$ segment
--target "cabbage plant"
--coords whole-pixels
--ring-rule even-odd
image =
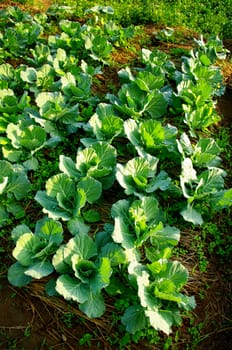
[[[26,170],[24,167],[17,164],[12,165],[10,162],[4,160],[0,160],[0,196],[1,200],[0,209],[0,227],[5,225],[11,221],[11,216],[19,219],[25,216],[25,210],[22,204],[22,200],[26,198],[31,189],[31,184],[27,176]]]
[[[169,334],[173,325],[177,326],[181,324],[181,317],[180,310],[190,310],[195,307],[195,301],[193,297],[189,297],[181,293],[181,288],[187,283],[188,275],[187,269],[178,261],[170,261],[173,247],[178,244],[180,237],[180,233],[178,229],[165,224],[164,214],[156,198],[144,196],[140,199],[136,200],[131,203],[127,200],[121,200],[115,203],[112,207],[112,215],[115,221],[114,229],[112,235],[113,240],[123,247],[127,261],[125,261],[127,268],[128,275],[122,275],[126,279],[133,280],[131,287],[131,295],[138,295],[132,299],[132,303],[125,311],[122,317],[122,322],[125,326],[128,332],[133,333],[143,329],[149,324],[155,328]]]
[[[19,225],[12,230],[12,238],[16,245],[13,251],[13,257],[18,261],[11,265],[8,271],[8,281],[15,286],[20,287],[24,286],[31,282],[32,279],[40,279],[49,275],[53,272],[54,269],[51,260],[52,255],[56,252],[63,240],[63,229],[60,223],[51,219],[45,218],[37,221],[34,233],[33,233],[26,224]]]
[[[115,179],[116,151],[114,147],[104,142],[97,142],[93,146],[77,151],[76,162],[75,162],[69,157],[62,155],[60,157],[59,167],[62,173],[52,176],[46,183],[46,191],[38,191],[35,198],[41,205],[43,208],[44,213],[48,214],[51,218],[56,219],[69,220],[80,217],[82,208],[88,203],[92,204],[98,200],[101,196],[103,189],[107,189],[111,187]]]
[[[166,158],[180,157],[177,147],[176,137],[178,132],[177,128],[169,124],[163,126],[161,122],[157,120],[151,119],[144,120],[140,121],[136,121],[132,119],[128,119],[124,124],[125,133],[130,141],[135,147],[139,155],[143,151],[152,155],[162,160]]]
[[[124,188],[127,195],[135,195],[139,197],[142,195],[154,192],[158,189],[164,191],[168,189],[171,182],[171,178],[168,175],[166,171],[162,170],[157,174],[157,169],[158,159],[147,154],[144,158],[140,157],[136,157],[128,161],[125,165],[117,164],[116,178],[120,185]]]
[[[53,265],[58,273],[60,274],[56,281],[56,291],[67,300],[71,300],[78,302],[80,310],[84,312],[87,316],[92,318],[99,317],[105,312],[105,305],[104,298],[101,291],[106,288],[110,283],[110,279],[112,272],[112,265],[115,266],[124,261],[124,255],[119,246],[118,246],[111,240],[109,234],[102,242],[99,238],[95,240],[86,233],[76,232],[75,236],[69,240],[66,244],[61,246],[57,251],[53,258]]]

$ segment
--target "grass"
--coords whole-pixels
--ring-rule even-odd
[[[118,1],[116,0],[98,0],[97,5],[112,6],[115,12],[115,20],[125,26],[129,25],[132,23],[137,25],[151,23],[166,26],[183,26],[204,34],[216,34],[223,35],[224,26],[226,26],[226,35],[231,37],[231,28],[228,24],[232,21],[231,7],[232,5],[231,0],[221,1],[209,0],[203,2],[199,0],[183,0],[174,1],[170,0],[162,0],[158,2],[146,0],[139,0],[135,2],[131,0]],[[89,1],[83,0],[79,2],[68,0],[64,1],[60,0],[55,0],[56,4],[76,6],[76,15],[82,17],[85,10],[90,8],[96,5],[96,1],[91,0]]]
[[[161,26],[182,26],[206,35],[212,34],[216,34],[226,38],[232,38],[232,15],[231,8],[232,4],[231,0],[220,1],[212,0],[203,1],[199,0],[179,0],[175,1],[171,0],[162,0],[158,2],[146,0],[139,0],[135,2],[131,0],[101,0],[97,1],[91,0],[84,0],[80,1],[70,0],[39,1],[29,0],[20,0],[15,3],[23,4],[28,7],[35,6],[39,9],[44,6],[48,7],[50,3],[61,6],[74,6],[77,17],[83,17],[86,10],[97,5],[110,6],[115,10],[114,19],[123,26],[127,26],[131,24],[139,25],[152,23]],[[62,9],[57,12],[57,16],[62,16]]]

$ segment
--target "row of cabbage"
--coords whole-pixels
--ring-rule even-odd
[[[11,239],[16,243],[12,254],[16,261],[8,270],[8,280],[14,285],[20,287],[27,285],[33,280],[51,276],[45,287],[49,295],[62,295],[65,299],[77,302],[81,311],[91,318],[103,316],[106,308],[104,299],[109,295],[117,300],[127,301],[121,319],[128,332],[135,333],[149,326],[169,334],[174,326],[181,325],[181,316],[195,307],[194,297],[181,292],[188,280],[188,271],[180,262],[173,259],[172,251],[180,239],[180,229],[169,224],[179,216],[179,221],[200,225],[215,212],[231,206],[232,190],[224,188],[225,171],[221,167],[220,148],[212,137],[209,128],[220,120],[215,108],[217,97],[224,93],[223,79],[220,70],[215,64],[218,59],[225,59],[226,52],[219,38],[211,38],[206,42],[201,38],[196,41],[196,46],[187,57],[183,57],[179,70],[166,54],[157,50],[141,49],[139,67],[127,67],[120,70],[118,74],[121,86],[116,94],[107,94],[101,99],[93,87],[93,82],[101,73],[104,77],[104,66],[110,63],[111,52],[117,43],[132,36],[133,28],[120,28],[111,21],[107,22],[96,16],[82,26],[78,21],[64,19],[59,22],[59,29],[56,35],[45,35],[50,23],[48,15],[28,15],[16,8],[8,8],[2,15],[0,40],[1,44],[0,86],[1,176],[0,190],[1,204],[0,209],[1,227],[14,225],[14,218],[22,222],[12,229]],[[29,181],[28,173],[40,172],[40,160],[37,154],[44,150],[44,158],[48,149],[62,149],[64,141],[76,135],[80,142],[75,152],[57,154],[60,172],[48,178],[39,191],[33,192],[34,184]],[[104,222],[103,228],[93,233],[90,225],[101,220],[101,207],[116,188],[121,198],[113,203],[108,222]],[[32,193],[44,216],[29,225],[24,224],[26,209],[23,203]],[[102,7],[96,7],[91,11],[100,14],[112,10]],[[12,66],[11,60],[23,59],[20,65]]]

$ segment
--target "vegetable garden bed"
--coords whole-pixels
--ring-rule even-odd
[[[229,231],[231,227],[230,209],[232,196],[230,168],[231,154],[230,125],[231,91],[224,86],[229,80],[230,64],[226,57],[229,53],[219,38],[197,36],[192,40],[178,29],[167,28],[147,29],[148,34],[135,27],[122,28],[112,21],[113,10],[109,7],[97,6],[88,11],[86,20],[81,22],[72,16],[72,9],[51,6],[47,12],[30,15],[14,6],[1,11],[0,91],[1,169],[1,205],[0,209],[2,249],[2,315],[9,309],[10,318],[0,321],[2,348],[74,349],[79,348],[130,349],[201,349],[201,345],[219,349],[213,336],[218,332],[217,336],[225,349],[230,344],[231,270],[225,263],[231,256]],[[19,318],[12,317],[16,308]],[[9,302],[11,295],[15,309]],[[6,282],[6,274],[11,285]]]

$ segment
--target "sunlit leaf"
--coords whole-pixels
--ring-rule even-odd
[[[49,261],[39,261],[32,265],[28,268],[25,271],[25,275],[29,276],[36,279],[41,279],[39,278],[45,277],[49,275],[53,272],[54,269],[52,265]]]
[[[56,291],[61,295],[67,300],[72,300],[81,303],[85,302],[88,298],[89,296],[89,292],[87,286],[83,284],[75,278],[69,276],[64,274],[59,277],[58,278],[56,284]]]

